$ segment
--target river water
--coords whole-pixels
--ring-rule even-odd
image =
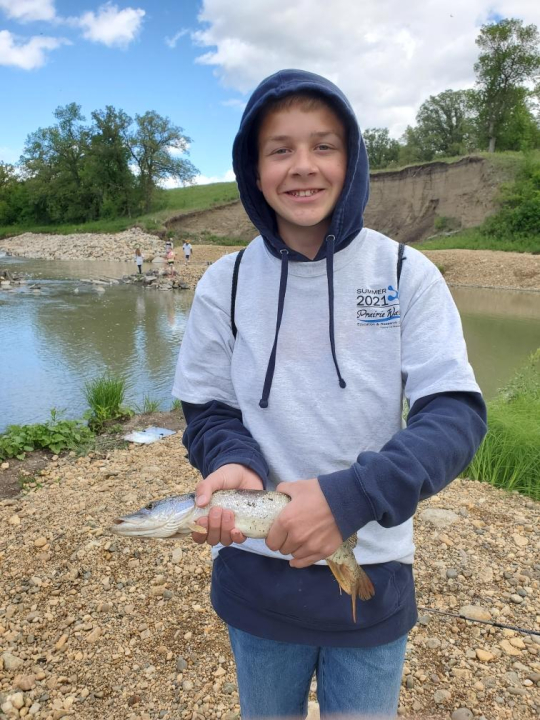
[[[191,291],[157,291],[129,285],[113,285],[98,293],[95,286],[81,282],[80,278],[117,278],[134,270],[134,263],[69,261],[60,262],[2,257],[0,263],[4,269],[30,274],[29,284],[11,292],[0,291],[0,432],[10,424],[22,424],[46,421],[52,407],[63,411],[66,418],[81,417],[85,410],[84,383],[108,371],[126,377],[129,387],[126,404],[131,407],[141,405],[145,395],[161,401],[161,409],[170,409],[172,383],[177,356],[192,298]],[[471,362],[484,395],[489,399],[540,344],[540,294],[463,288],[454,288],[452,292],[461,314]],[[40,285],[40,291],[32,291],[30,285]]]

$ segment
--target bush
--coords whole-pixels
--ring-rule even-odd
[[[497,213],[487,218],[482,228],[484,234],[500,238],[518,238],[524,236],[538,235],[540,231],[540,162],[532,158],[528,157],[513,183],[503,185],[498,200],[500,208]]]
[[[66,450],[82,450],[87,447],[94,436],[93,432],[79,420],[59,420],[54,409],[51,413],[51,420],[46,423],[20,426],[11,424],[0,437],[0,459],[3,460],[14,457],[23,460],[27,451],[31,452],[39,449],[51,451],[56,454]]]
[[[531,357],[527,366],[513,378],[509,384],[501,390],[495,400],[488,404],[488,432],[474,459],[464,474],[473,479],[485,481],[508,490],[515,490],[540,501],[540,477],[538,473],[540,466],[540,349]]]
[[[85,396],[90,409],[87,415],[89,426],[94,430],[99,431],[107,421],[122,419],[133,415],[132,411],[123,406],[127,385],[125,379],[107,374],[85,383]]]

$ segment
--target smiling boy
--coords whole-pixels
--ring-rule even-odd
[[[485,432],[485,406],[468,362],[459,316],[441,274],[423,255],[408,247],[402,275],[398,277],[398,244],[362,225],[369,185],[367,156],[353,110],[342,92],[328,80],[304,71],[285,70],[264,80],[248,102],[232,152],[242,204],[260,234],[247,248],[238,267],[238,255],[228,255],[210,267],[198,285],[180,353],[173,392],[182,402],[187,423],[184,439],[190,461],[205,477],[196,487],[198,505],[205,505],[214,491],[227,488],[278,489],[292,498],[274,523],[266,541],[247,539],[235,528],[232,513],[215,508],[208,514],[208,535],[194,538],[213,545],[212,603],[227,625],[236,662],[242,718],[305,717],[311,677],[316,672],[320,713],[394,717],[397,707],[407,636],[416,619],[413,575],[412,517],[419,502],[444,488],[470,461]],[[350,598],[342,595],[324,560],[353,532],[358,538],[355,555],[374,583],[375,597],[358,605],[358,623],[351,621]],[[406,428],[402,428],[403,397],[410,406]],[[232,317],[231,287],[235,301]]]

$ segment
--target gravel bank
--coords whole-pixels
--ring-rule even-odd
[[[207,548],[185,541],[144,541],[116,538],[107,534],[107,526],[116,513],[136,508],[152,498],[193,489],[198,475],[188,464],[178,435],[154,444],[83,458],[67,457],[49,464],[36,479],[41,486],[20,497],[0,502],[0,659],[0,702],[7,716],[55,720],[70,716],[80,720],[237,719],[239,710],[233,662],[223,626],[209,606],[210,554]],[[539,504],[518,495],[510,495],[478,483],[457,480],[444,492],[421,506],[416,522],[418,605],[455,612],[468,605],[483,619],[540,630],[540,541]],[[411,718],[469,718],[529,720],[540,711],[540,637],[422,612],[420,622],[412,633],[401,694],[402,715]]]
[[[102,234],[48,235],[26,233],[16,237],[0,241],[0,249],[18,256],[60,260],[79,259],[93,259],[127,261],[133,264],[134,250],[138,245],[147,260],[164,254],[164,243],[160,238],[145,233],[139,229],[135,228],[124,232],[112,235]],[[540,255],[502,252],[498,251],[438,250],[424,253],[443,270],[448,284],[540,291]],[[184,266],[181,247],[175,248],[177,255],[177,269],[183,282],[193,288],[209,263],[215,261],[224,254],[236,251],[239,247],[194,244],[192,261],[188,267]]]

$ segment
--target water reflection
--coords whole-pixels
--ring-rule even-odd
[[[118,277],[133,270],[130,264],[103,262],[58,262],[4,258],[1,262],[16,271],[24,270],[40,280],[41,292],[37,294],[26,288],[21,291],[0,292],[0,431],[11,423],[39,422],[47,419],[51,407],[67,408],[66,417],[80,417],[85,409],[84,382],[108,371],[123,375],[129,383],[128,405],[141,404],[145,394],[161,401],[164,410],[171,406],[171,389],[176,360],[192,297],[190,292],[163,292],[126,285],[110,286],[100,295],[92,285],[80,283],[80,278]],[[540,294],[455,288],[452,292],[461,314],[471,362],[480,385],[489,399],[496,391],[540,344]]]

